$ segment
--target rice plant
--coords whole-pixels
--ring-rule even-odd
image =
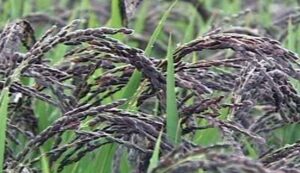
[[[10,0],[0,0],[0,172],[15,173],[91,173],[95,172],[106,173],[110,172],[119,173],[177,173],[181,172],[212,173],[300,173],[300,136],[298,132],[300,119],[300,85],[299,38],[299,19],[300,13],[299,2],[294,0],[285,1],[269,0],[246,1],[230,0],[99,0],[26,0],[22,1]]]

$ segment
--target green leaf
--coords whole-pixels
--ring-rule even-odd
[[[9,89],[10,88],[6,87],[1,91],[0,100],[0,120],[1,118],[0,125],[0,170],[2,173],[4,161],[5,148],[6,134],[7,118],[8,114],[9,94]]]
[[[180,132],[181,134],[179,123],[179,118],[177,109],[177,105],[175,89],[175,82],[174,65],[172,53],[173,52],[172,43],[172,39],[170,35],[168,46],[167,57],[168,66],[167,67],[167,116],[167,134],[169,138],[174,144],[178,144],[180,140]]]
[[[50,172],[50,167],[49,162],[47,156],[43,153],[45,153],[42,148],[40,148],[40,152],[42,156],[41,160],[42,172],[45,173],[50,173],[51,171]]]
[[[110,27],[117,28],[122,27],[122,17],[120,4],[120,0],[112,0],[111,3],[111,17],[108,23],[109,28]],[[123,40],[123,38],[124,38],[122,34],[117,34],[113,36],[115,38],[119,40]]]
[[[161,130],[155,145],[155,147],[151,157],[149,166],[147,172],[148,173],[149,173],[158,165],[159,161],[159,155],[161,140],[163,132],[163,130]]]
[[[97,170],[97,172],[102,173],[106,173],[111,172],[111,166],[113,161],[113,157],[116,149],[116,145],[112,144],[107,145],[102,147],[101,148],[100,152],[98,152],[98,156],[95,161],[92,168],[93,170]]]
[[[176,1],[170,5],[170,6],[164,14],[158,24],[156,28],[151,36],[149,41],[145,50],[145,54],[148,56],[150,56],[153,48],[153,46],[158,37],[158,36],[161,32],[163,26],[165,22],[171,11],[177,2],[177,0]],[[122,98],[127,98],[127,99],[131,97],[135,94],[138,89],[139,85],[140,86],[142,75],[142,73],[137,70],[135,70],[123,92]]]

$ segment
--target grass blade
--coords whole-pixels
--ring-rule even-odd
[[[110,22],[110,26],[113,27],[121,27],[122,25],[122,19],[120,7],[120,0],[112,0],[111,7],[112,14],[111,15]]]
[[[158,37],[159,33],[160,34],[164,24],[171,11],[176,4],[178,2],[176,1],[178,0],[174,1],[163,15],[156,28],[151,36],[149,41],[145,50],[145,54],[148,56],[150,56],[153,48],[153,46]],[[135,70],[128,83],[123,93],[122,98],[129,98],[134,95],[134,94],[140,85],[142,76],[141,72],[140,72],[137,70]]]
[[[160,145],[163,132],[163,130],[161,130],[157,140],[155,146],[152,156],[150,160],[150,163],[148,168],[147,173],[149,173],[157,166],[159,161],[159,157]]]
[[[111,3],[111,17],[107,25],[111,27],[116,28],[122,27],[122,17],[120,4],[120,0],[112,0]],[[124,36],[121,34],[117,34],[114,36],[113,37],[121,41],[122,39],[123,41]]]
[[[101,148],[101,149],[98,155],[97,155],[95,164],[93,167],[93,169],[98,170],[99,173],[102,173],[111,172],[111,167],[113,160],[113,156],[116,150],[116,144],[111,144]],[[111,3],[111,16],[110,20],[107,25],[114,28],[118,28],[122,27],[122,16],[121,11],[120,0],[112,0]],[[111,36],[120,41],[122,41],[124,37],[122,34],[117,34],[113,36]],[[105,158],[104,160],[103,162],[103,158]]]
[[[9,89],[10,88],[6,87],[2,90],[0,97],[0,120],[1,118],[0,125],[0,172],[2,172],[3,168],[4,161],[5,147],[6,135],[7,117],[8,113],[9,95]]]
[[[45,173],[50,173],[51,171],[50,172],[50,167],[48,159],[46,155],[45,154],[44,150],[41,148],[40,147],[40,152],[42,156],[41,160],[42,172]]]
[[[171,11],[173,9],[177,2],[177,0],[173,2],[164,14],[158,24],[156,28],[151,36],[146,48],[145,49],[145,54],[148,56],[150,56],[153,49],[153,46],[159,35],[160,34],[165,22]]]
[[[168,66],[167,67],[167,134],[169,138],[174,144],[178,144],[180,140],[180,128],[178,124],[179,120],[178,112],[177,109],[177,105],[175,89],[175,82],[174,65],[172,53],[173,48],[172,47],[172,39],[170,35],[168,46],[167,57]]]
[[[147,13],[150,6],[151,1],[143,1],[143,5],[142,3],[141,8],[138,15],[136,21],[134,25],[134,31],[137,33],[142,33],[143,29],[144,31],[145,26],[145,22],[147,17]]]

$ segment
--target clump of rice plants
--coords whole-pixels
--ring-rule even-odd
[[[123,173],[129,172],[168,173],[186,172],[205,173],[300,173],[300,135],[298,135],[300,118],[300,62],[297,54],[299,45],[299,13],[298,3],[293,1],[239,1],[155,0],[151,1],[135,0],[64,0],[60,1],[38,0],[25,1],[3,0],[0,5],[0,92],[0,171],[10,173],[79,173],[106,172]],[[281,12],[279,7],[286,7]]]

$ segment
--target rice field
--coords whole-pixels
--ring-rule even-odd
[[[0,0],[0,173],[178,173],[300,173],[300,62],[298,54],[300,50],[300,2],[296,0],[138,0]]]

